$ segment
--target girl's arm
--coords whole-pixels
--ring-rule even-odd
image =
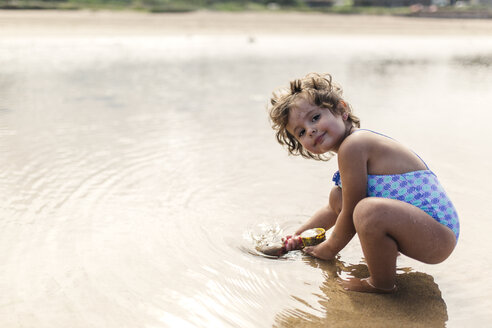
[[[322,228],[326,230],[332,228],[336,220],[337,215],[331,207],[327,205],[318,210],[314,215],[297,229],[294,235],[299,235],[306,230],[313,228]]]
[[[326,230],[330,229],[334,225],[337,215],[329,206],[325,206],[319,210],[307,221],[299,227],[296,231],[293,236],[287,236],[281,240],[285,243],[286,250],[288,251],[301,248],[302,244],[296,236],[298,236],[306,230],[313,228],[322,228]]]
[[[346,246],[356,233],[353,221],[353,212],[358,202],[366,197],[367,177],[368,148],[362,136],[355,136],[345,140],[341,146],[338,153],[338,161],[340,173],[342,181],[342,209],[336,221],[335,227],[327,240],[317,246],[305,249],[306,252],[316,257],[327,259],[332,259]]]

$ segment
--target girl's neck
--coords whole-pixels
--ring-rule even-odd
[[[348,136],[352,135],[351,134],[357,130],[350,122],[347,122],[345,132],[341,142],[339,146],[336,150],[332,150],[332,152],[337,153],[340,146]]]
[[[357,128],[353,126],[350,122],[347,122],[344,136],[342,142],[350,135],[357,130]]]

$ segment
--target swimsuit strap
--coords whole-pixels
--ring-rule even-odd
[[[368,129],[363,129],[359,128],[359,129],[354,131],[352,134],[357,132],[360,131],[368,131],[382,136],[396,141],[396,140],[388,136],[378,132]],[[426,163],[415,151],[411,150],[423,163],[426,166],[427,170],[430,170],[427,164]]]

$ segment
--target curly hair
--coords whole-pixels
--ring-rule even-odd
[[[292,134],[287,131],[288,118],[290,110],[295,107],[297,99],[305,99],[312,105],[328,109],[332,114],[337,115],[348,114],[347,120],[353,127],[360,127],[360,119],[352,113],[352,108],[342,99],[342,90],[340,86],[333,82],[330,74],[309,73],[304,77],[300,79],[296,79],[290,82],[290,88],[281,88],[274,92],[270,100],[269,115],[272,127],[276,132],[276,138],[279,143],[287,148],[289,154],[317,160],[329,160],[331,157],[331,151],[329,156],[322,154],[314,154],[305,149],[297,139]],[[344,102],[347,106],[339,106]]]

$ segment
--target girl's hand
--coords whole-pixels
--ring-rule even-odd
[[[287,251],[296,250],[301,249],[303,245],[302,246],[302,242],[299,236],[295,235],[293,236],[289,235],[284,238],[282,238],[282,242],[283,242]]]

